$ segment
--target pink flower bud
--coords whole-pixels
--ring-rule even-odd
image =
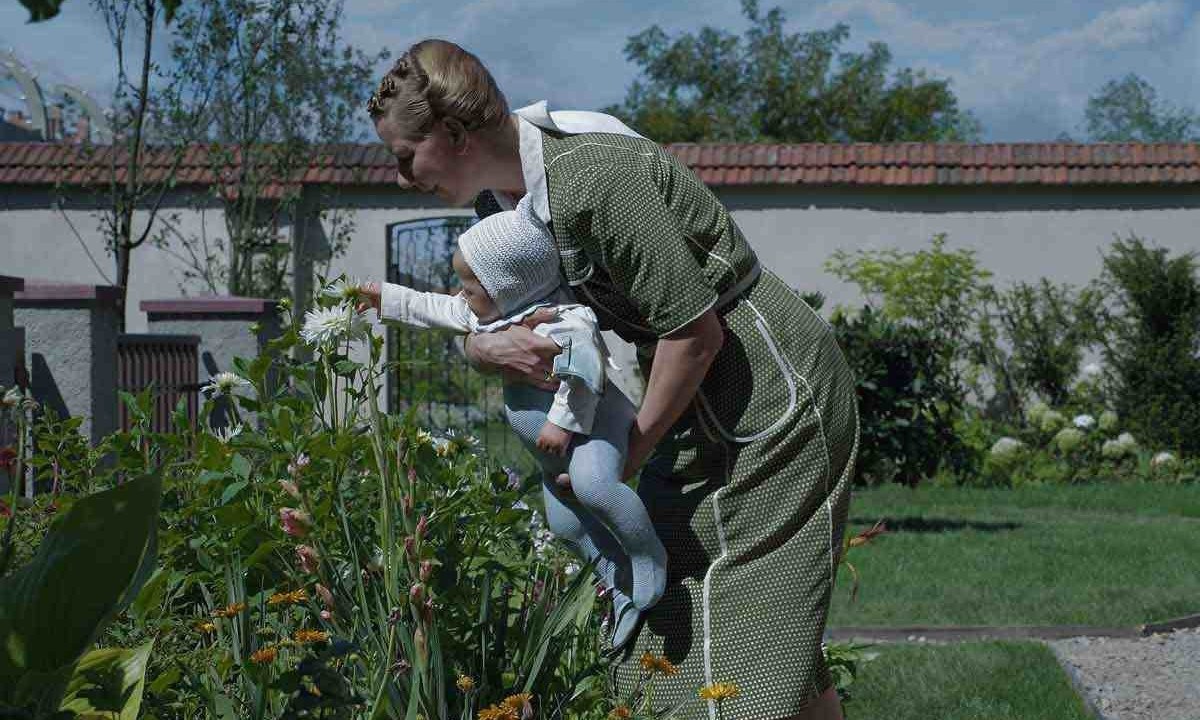
[[[300,492],[297,485],[294,481],[280,479],[278,482],[281,487],[287,494],[296,499],[301,499]]]
[[[417,541],[423,539],[428,527],[428,518],[423,514],[419,519],[416,528],[415,533]]]
[[[332,613],[328,610],[322,610],[319,614],[322,619],[328,621],[332,619]]]
[[[317,551],[313,547],[306,545],[301,545],[296,547],[296,553],[301,570],[306,573],[311,574],[316,574],[319,568],[320,557]]]
[[[419,570],[419,579],[423,582],[427,582],[432,574],[433,567],[431,561],[427,560],[421,562]]]
[[[404,549],[407,559],[415,561],[416,559],[415,542],[415,538],[411,536],[406,536],[404,542]]]
[[[325,606],[329,609],[334,609],[334,599],[332,593],[328,588],[318,582],[315,586],[315,591]]]
[[[410,466],[407,472],[407,476],[410,483],[415,484],[417,481],[417,473],[415,467]]]
[[[421,584],[418,583],[411,586],[409,596],[411,601],[414,605],[418,605],[422,602],[424,594],[424,590]]]
[[[308,456],[302,453],[301,452],[288,466],[288,473],[294,477],[297,477],[309,466],[310,460]]]
[[[311,524],[311,520],[307,513],[297,509],[285,507],[279,510],[281,525],[285,533],[291,536],[301,538],[307,535]]]

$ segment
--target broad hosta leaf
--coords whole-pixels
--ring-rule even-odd
[[[68,686],[60,709],[76,713],[79,720],[136,720],[141,706],[145,673],[153,642],[151,641],[135,649],[109,648],[91,651],[80,660]]]
[[[112,489],[80,499],[53,524],[30,564],[0,582],[0,701],[15,701],[17,692],[32,688],[26,676],[67,674],[94,643],[113,616],[132,600],[153,571],[157,517],[161,492],[161,477],[149,474]]]

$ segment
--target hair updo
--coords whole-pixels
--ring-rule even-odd
[[[500,126],[509,114],[508,104],[489,71],[476,56],[451,42],[437,39],[427,39],[413,45],[397,59],[367,103],[367,110],[374,122],[387,117],[412,138],[426,135],[440,118],[455,117],[469,131]]]

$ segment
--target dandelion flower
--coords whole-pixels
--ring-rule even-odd
[[[267,604],[271,606],[280,605],[293,605],[305,602],[307,599],[307,593],[304,587],[293,591],[273,594],[267,599]]]
[[[233,395],[235,390],[244,387],[250,386],[249,382],[235,373],[226,371],[210,377],[210,382],[201,388],[205,393],[210,393],[212,397],[220,397]]]
[[[205,621],[197,624],[195,627],[196,631],[206,634],[210,634],[216,631],[216,625],[210,621]]]
[[[532,699],[532,694],[528,693],[518,693],[505,698],[500,705],[501,708],[506,709],[522,720],[531,720],[533,716]]]
[[[726,699],[735,697],[739,694],[739,690],[734,683],[719,683],[721,682],[703,687],[699,690],[699,697],[704,700],[715,701],[721,701]]]
[[[496,705],[492,705],[484,709],[480,710],[477,716],[477,720],[520,720],[514,711],[510,709]]]
[[[465,693],[472,691],[476,686],[475,680],[471,677],[466,675],[460,675],[456,681],[456,685],[459,690]]]
[[[213,610],[212,614],[214,617],[227,618],[232,618],[247,608],[245,603],[237,602],[239,603],[232,603],[224,607]]]
[[[278,654],[278,649],[272,646],[268,646],[254,652],[250,657],[251,661],[257,664],[268,664],[274,661]]]
[[[646,652],[640,659],[640,664],[643,670],[652,673],[660,673],[666,676],[671,676],[677,674],[678,668],[665,657]]]
[[[301,331],[302,338],[309,344],[322,347],[330,346],[343,339],[352,341],[364,339],[369,333],[370,326],[365,313],[356,312],[353,308],[343,307],[315,308],[306,312],[304,325]]]
[[[627,720],[632,718],[632,711],[627,707],[623,705],[617,705],[608,715],[608,720]]]
[[[301,629],[294,633],[293,638],[296,642],[302,644],[319,643],[327,641],[329,637],[328,633],[323,631],[307,629]]]

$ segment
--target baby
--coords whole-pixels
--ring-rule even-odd
[[[514,210],[489,215],[461,235],[451,263],[463,287],[458,296],[424,292],[384,282],[376,294],[369,285],[367,291],[382,320],[420,328],[447,329],[462,333],[487,333],[515,324],[542,307],[552,309],[557,317],[536,326],[534,332],[554,340],[563,350],[554,360],[553,374],[560,382],[554,393],[519,382],[506,382],[503,389],[507,422],[540,462],[546,515],[550,530],[587,561],[596,561],[597,576],[612,591],[614,614],[612,648],[619,649],[631,638],[642,613],[661,598],[666,582],[666,552],[638,495],[621,481],[629,433],[637,408],[604,374],[608,356],[593,310],[574,302],[569,290],[560,282],[558,249],[549,230],[532,211],[527,195]],[[570,477],[570,493],[557,482],[564,472]]]

